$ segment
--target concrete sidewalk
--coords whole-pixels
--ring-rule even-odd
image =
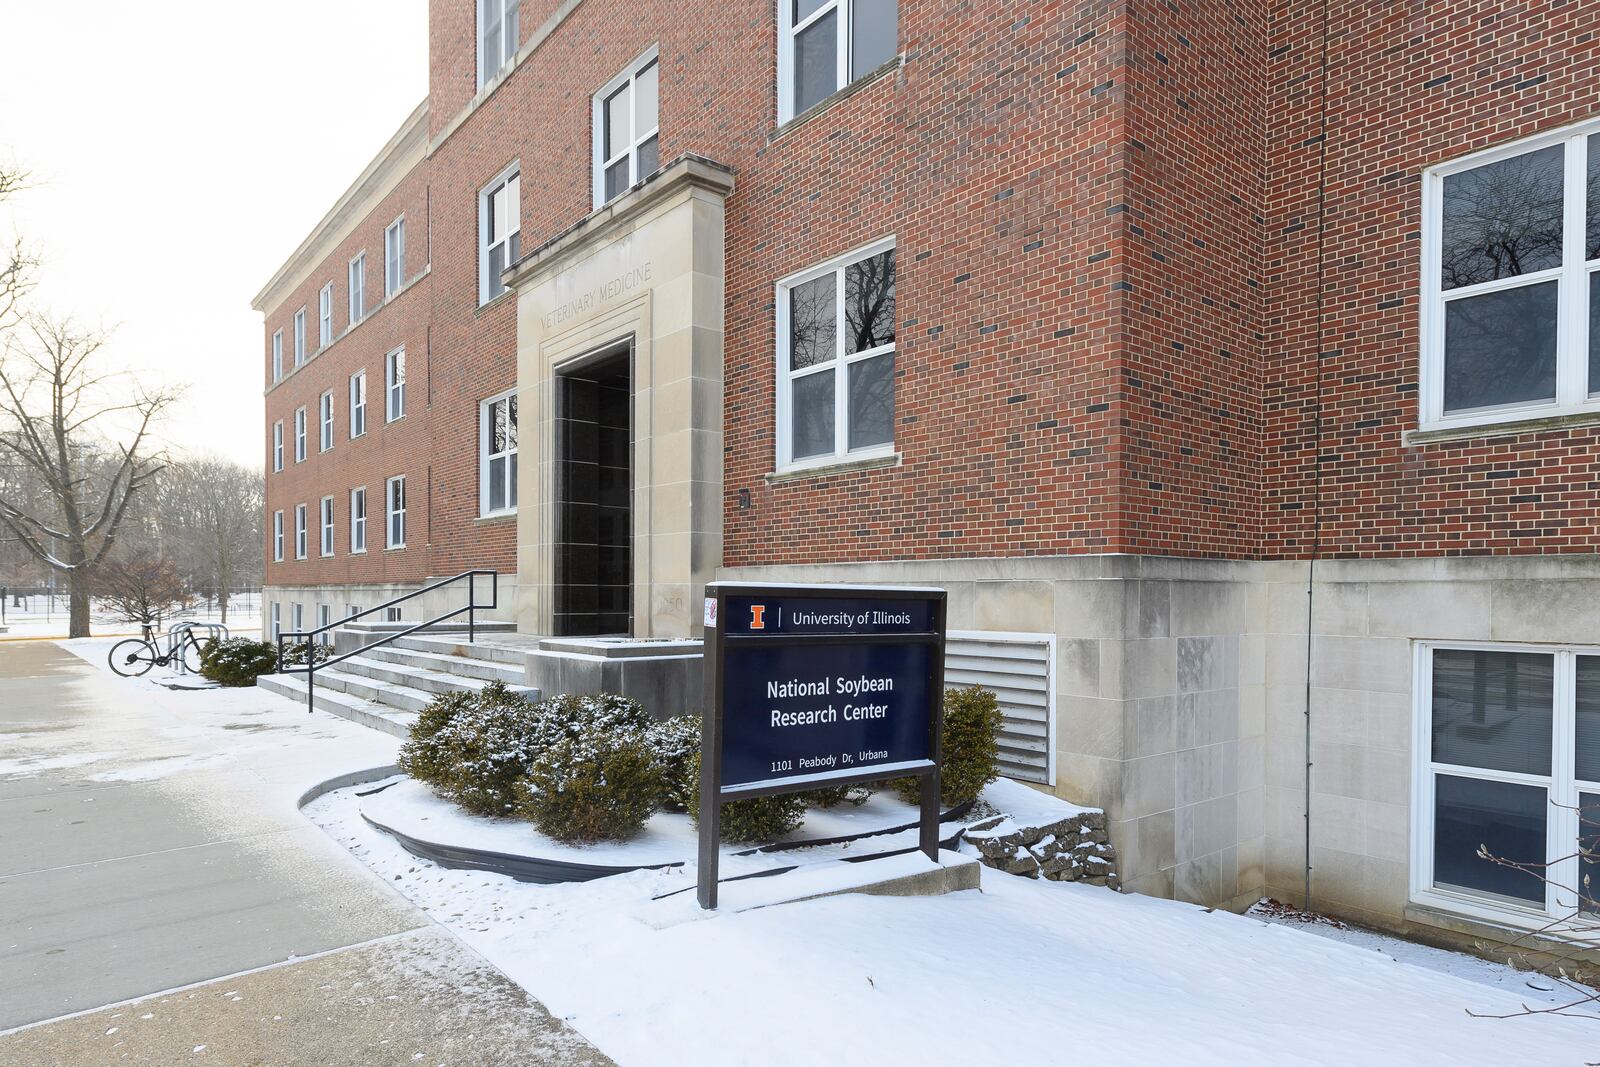
[[[0,1063],[11,1064],[171,1063],[199,1056],[221,1064],[308,1064],[608,1062],[516,986],[380,882],[295,810],[292,798],[312,780],[389,761],[358,728],[309,716],[290,704],[260,706],[265,697],[203,692],[153,696],[46,642],[0,645],[0,1029],[29,1027],[0,1036]],[[255,709],[210,729],[252,732],[196,737],[211,754],[195,760],[174,718],[203,701]]]

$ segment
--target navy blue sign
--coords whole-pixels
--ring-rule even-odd
[[[874,767],[929,759],[930,670],[934,644],[841,644],[729,644],[724,660],[723,788],[801,777],[856,772]]]
[[[927,599],[877,599],[869,595],[862,597],[803,598],[781,596],[730,596],[726,604],[725,634],[731,635],[843,635],[932,634],[935,629],[935,602]]]

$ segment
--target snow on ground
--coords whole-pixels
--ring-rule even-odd
[[[63,599],[59,608],[49,611],[8,609],[5,622],[1,625],[0,642],[19,639],[66,638],[68,631],[68,616]],[[140,636],[140,625],[114,615],[97,611],[91,615],[91,632],[95,637]],[[227,626],[231,635],[259,638],[263,626],[259,609],[249,612],[230,611]],[[215,610],[195,612],[180,619],[164,621],[159,631],[164,633],[173,623],[184,621],[221,622]]]
[[[254,687],[175,690],[161,684],[208,685],[195,675],[180,675],[159,666],[138,679],[112,675],[105,657],[119,638],[89,638],[56,643],[98,669],[103,675],[93,679],[94,694],[107,696],[101,715],[81,728],[65,729],[48,715],[0,728],[0,780],[36,777],[49,771],[72,769],[83,779],[96,782],[149,782],[181,776],[188,772],[246,770],[255,778],[269,777],[290,789],[290,805],[303,789],[341,773],[393,763],[398,739],[320,712],[309,716],[302,705]]]
[[[484,872],[450,871],[417,859],[360,819],[358,788],[328,794],[305,811],[385,880],[457,934],[624,1065],[991,1063],[1327,1063],[1580,1064],[1600,1058],[1600,1025],[1556,1016],[1502,1020],[1472,1018],[1467,1011],[1503,1013],[1554,995],[1508,980],[1490,984],[1255,918],[1080,885],[1025,880],[984,870],[982,890],[927,898],[844,896],[708,917],[694,905],[692,869],[639,872],[583,883],[536,887]]]

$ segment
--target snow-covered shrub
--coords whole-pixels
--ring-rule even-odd
[[[806,802],[803,794],[793,793],[745,799],[724,803],[721,807],[720,838],[725,841],[740,843],[769,843],[790,833],[799,827],[805,818]],[[693,780],[698,783],[700,771],[700,759],[697,751],[691,762]],[[698,802],[688,807],[692,822],[698,827]]]
[[[998,736],[1003,720],[996,695],[983,687],[976,685],[961,689],[949,689],[944,694],[941,784],[941,804],[947,809],[976,799],[982,788],[999,777],[998,756]],[[919,802],[919,780],[915,778],[896,779],[891,785],[903,801],[914,804]]]
[[[699,716],[679,716],[651,725],[650,741],[661,770],[662,806],[673,810],[692,811],[697,808],[699,795],[699,772],[698,757],[701,735],[701,721]]]
[[[317,644],[313,645],[307,642],[286,645],[284,651],[284,665],[289,666],[305,666],[308,660],[308,655],[314,654],[317,663],[325,662],[332,656],[333,652],[330,646],[323,644]]]
[[[526,777],[516,783],[517,812],[532,821],[543,834],[560,841],[580,844],[626,840],[636,835],[658,808],[662,796],[661,767],[644,731],[627,726],[581,738],[563,738],[547,748],[535,759]]]
[[[255,685],[258,675],[274,673],[277,669],[277,649],[274,644],[240,637],[211,642],[203,647],[200,653],[200,673],[206,678],[226,687],[241,687]]]
[[[424,707],[410,729],[407,741],[400,747],[396,765],[410,777],[433,787],[439,792],[446,792],[455,775],[457,762],[453,747],[453,736],[444,732],[456,716],[473,707],[477,699],[477,693],[457,692],[436,697]]]
[[[549,702],[534,703],[511,692],[498,680],[475,693],[446,694],[433,700],[421,713],[399,755],[399,767],[470,812],[482,815],[502,816],[511,814],[515,805],[514,786],[525,776],[533,761],[560,733],[549,720]]]

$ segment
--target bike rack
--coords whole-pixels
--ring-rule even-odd
[[[329,667],[374,648],[383,646],[466,613],[468,620],[469,644],[475,643],[476,615],[477,610],[492,610],[498,608],[498,571],[485,569],[473,569],[430,584],[412,592],[310,631],[280,631],[277,637],[277,667],[280,674],[304,673],[307,677],[307,713],[314,711],[314,675],[319,667]],[[327,658],[319,664],[313,639],[363,617],[371,615],[465,579],[468,583],[468,604],[401,631],[386,635],[358,649]],[[284,660],[286,640],[299,637],[298,643],[305,645],[307,661],[305,667],[286,667]],[[477,578],[487,576],[491,581],[491,598],[488,604],[479,604],[476,599]]]

